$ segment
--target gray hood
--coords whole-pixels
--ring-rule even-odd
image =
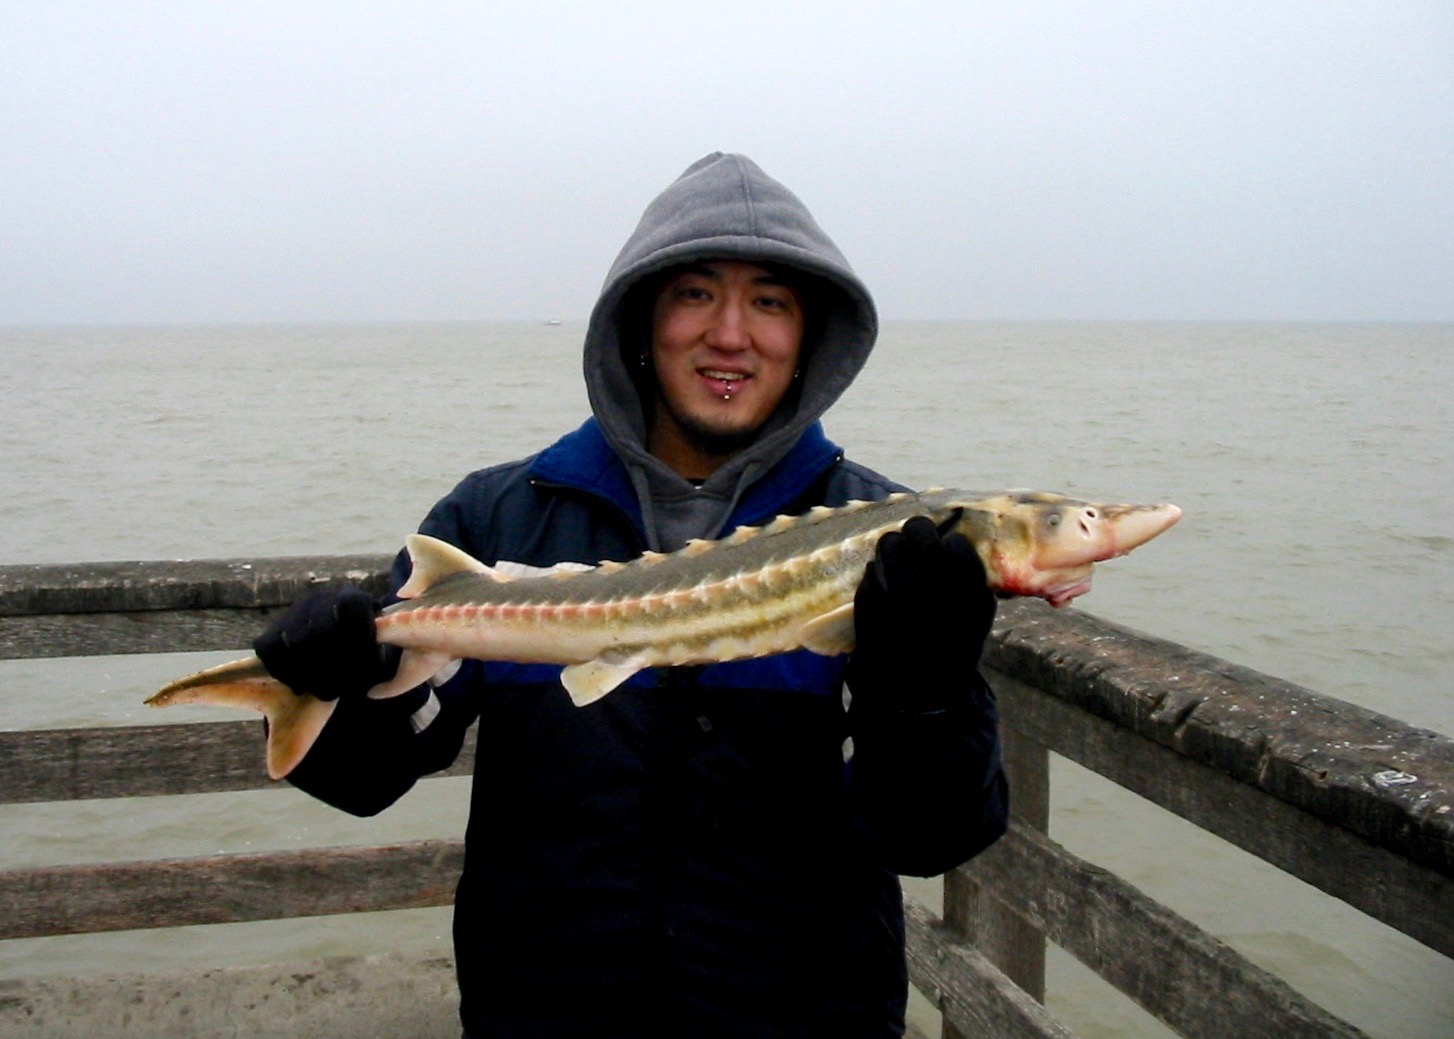
[[[872,299],[837,248],[797,197],[743,155],[713,153],[694,163],[647,207],[638,225],[612,265],[589,322],[584,349],[584,371],[591,407],[609,442],[628,467],[642,505],[648,536],[660,548],[676,548],[689,537],[715,537],[743,490],[780,460],[800,437],[843,393],[866,361],[877,335],[877,318]],[[780,264],[813,276],[798,387],[783,402],[755,441],[697,488],[646,450],[646,405],[632,373],[633,362],[649,344],[649,325],[641,313],[644,303],[630,292],[649,276],[672,267],[712,258]]]

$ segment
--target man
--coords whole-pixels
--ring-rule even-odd
[[[373,638],[372,603],[353,591],[303,601],[257,641],[259,657],[292,688],[341,700],[322,736],[289,779],[320,798],[359,815],[377,812],[455,757],[467,726],[479,719],[471,814],[453,924],[466,1037],[888,1037],[902,1034],[906,981],[899,872],[933,876],[976,854],[1004,831],[1006,804],[992,696],[975,668],[995,607],[973,548],[921,519],[884,538],[855,599],[858,646],[846,660],[799,652],[761,660],[643,672],[594,705],[573,708],[553,667],[470,661],[397,700],[370,701],[361,694],[392,671]],[[692,166],[651,204],[609,274],[585,336],[585,372],[594,418],[533,458],[472,474],[432,510],[420,528],[482,559],[537,565],[623,560],[817,505],[886,497],[897,486],[845,458],[817,422],[864,364],[877,332],[870,295],[797,198],[742,156],[712,154]]]

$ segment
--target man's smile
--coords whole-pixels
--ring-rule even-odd
[[[697,373],[706,381],[709,390],[715,395],[725,396],[739,391],[745,382],[752,377],[747,373],[720,369],[700,368]]]

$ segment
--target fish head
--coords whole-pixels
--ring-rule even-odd
[[[1090,589],[1093,563],[1124,555],[1168,529],[1181,517],[1181,509],[1171,504],[1101,504],[1043,492],[1008,492],[968,504],[958,524],[978,549],[992,588],[1003,594],[1041,597],[1058,608]]]

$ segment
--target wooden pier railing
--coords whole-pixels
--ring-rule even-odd
[[[1048,837],[1051,753],[1068,758],[1409,936],[1444,957],[1454,958],[1454,741],[1250,670],[1072,612],[1016,601],[1003,608],[987,661],[1001,704],[1016,817],[1006,838],[944,880],[942,916],[908,900],[910,971],[916,987],[941,1011],[945,1036],[1042,1037],[1072,1035],[1043,1006],[1047,939],[1063,948],[1176,1032],[1189,1037],[1350,1037],[1363,1034],[1112,873],[1077,858]],[[432,840],[382,846],[0,870],[0,940],[450,904],[462,857],[460,842]],[[324,583],[383,585],[385,557],[358,557],[0,567],[0,659],[215,650],[245,646],[273,611]],[[390,961],[385,968],[334,962],[310,972],[255,973],[263,992],[239,997],[237,973],[200,971],[186,984],[171,976],[153,994],[144,975],[90,980],[41,978],[0,983],[0,1035],[207,1035],[209,1002],[227,1002],[228,1027],[239,1027],[239,1007],[256,1013],[239,1030],[257,1036],[298,1034],[385,1035],[403,1021],[412,1035],[456,1035],[446,957]],[[0,732],[0,805],[267,788],[258,723],[251,721]],[[474,753],[470,744],[449,774],[469,773]]]

